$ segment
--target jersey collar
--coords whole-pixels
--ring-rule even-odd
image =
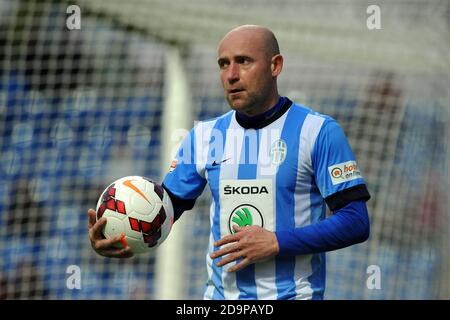
[[[248,129],[259,129],[264,127],[272,123],[282,116],[289,108],[293,102],[286,97],[280,97],[278,101],[275,105],[265,112],[261,114],[254,116],[249,117],[237,111],[235,114],[236,120],[243,128]]]

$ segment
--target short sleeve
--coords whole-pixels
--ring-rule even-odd
[[[336,210],[355,200],[367,200],[371,198],[350,145],[344,132],[338,123],[331,118],[327,118],[324,122],[315,142],[312,154],[312,160],[315,180],[318,187],[327,204],[332,211]]]
[[[170,168],[163,181],[164,187],[177,197],[183,199],[196,199],[203,191],[207,181],[198,171],[198,168],[196,156],[196,148],[195,129],[192,129],[183,141],[177,153],[176,157],[172,162]]]

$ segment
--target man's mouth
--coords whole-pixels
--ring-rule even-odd
[[[244,89],[230,89],[232,90],[228,90],[228,93],[231,95],[235,95],[239,93],[244,91]]]

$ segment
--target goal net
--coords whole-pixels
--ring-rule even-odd
[[[169,168],[169,135],[178,128],[190,129],[195,121],[212,118],[229,110],[220,85],[216,56],[217,43],[226,32],[240,24],[260,24],[271,28],[277,36],[286,63],[278,82],[281,94],[336,119],[347,134],[373,199],[367,202],[371,221],[371,236],[367,242],[327,254],[327,299],[450,299],[450,233],[448,191],[450,84],[450,5],[447,1],[427,0],[378,1],[376,6],[365,0],[338,1],[198,0],[59,1],[55,0],[0,0],[0,246],[0,299],[202,299],[207,276],[205,262],[209,233],[209,191],[207,187],[192,211],[184,213],[164,245],[150,253],[123,260],[100,257],[90,247],[87,229],[87,209],[94,207],[101,192],[114,179],[128,175],[148,176],[160,181]]]

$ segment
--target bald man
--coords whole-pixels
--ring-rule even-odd
[[[325,252],[349,246],[367,240],[370,228],[366,203],[370,197],[350,146],[343,131],[336,121],[278,95],[277,79],[283,69],[283,58],[280,54],[278,43],[272,31],[262,26],[246,25],[230,30],[219,43],[217,60],[225,97],[232,110],[218,118],[197,124],[185,139],[177,155],[175,168],[164,177],[163,186],[169,195],[175,210],[175,220],[185,211],[192,208],[208,183],[211,191],[210,222],[211,234],[206,259],[208,275],[204,299],[323,299],[325,289]],[[128,257],[133,254],[127,249],[118,249],[112,246],[121,239],[103,239],[100,231],[105,222],[95,222],[95,211],[90,210],[90,237],[93,248],[101,255],[113,257]],[[326,204],[334,214],[325,218]]]

